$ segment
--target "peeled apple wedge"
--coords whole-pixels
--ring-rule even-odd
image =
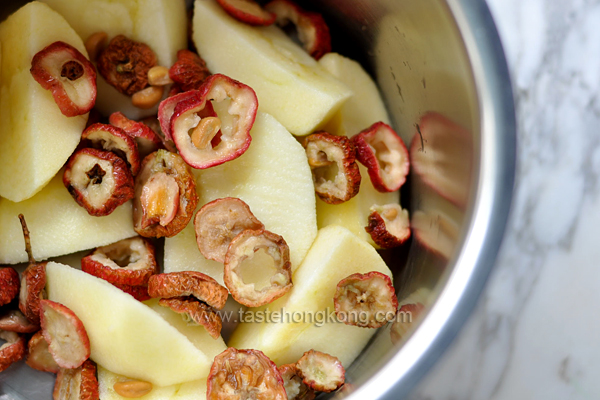
[[[136,235],[133,229],[131,201],[118,207],[112,214],[102,217],[94,217],[89,215],[86,210],[76,203],[62,183],[62,169],[48,184],[45,188],[30,199],[17,203],[12,202],[6,199],[0,199],[0,264],[14,264],[27,261],[24,240],[18,214],[23,213],[30,230],[33,254],[37,260],[41,260],[109,244]]]
[[[176,60],[176,54],[178,50],[187,48],[187,20],[185,4],[185,0],[42,0],[65,18],[84,41],[94,33],[101,31],[107,33],[109,42],[113,37],[121,34],[133,40],[145,43],[157,54],[158,64],[169,68]],[[157,113],[157,106],[146,111],[135,107],[131,104],[131,98],[120,93],[111,86],[98,73],[98,94],[96,107],[103,115],[107,116],[116,111],[122,111],[129,119],[140,119]]]
[[[46,266],[47,282],[46,288],[49,299],[65,305],[77,315],[85,327],[90,341],[91,359],[111,371],[132,378],[147,381],[159,386],[166,386],[201,379],[208,375],[212,361],[204,352],[200,350],[184,335],[150,308],[103,280],[81,271],[58,263],[50,262]]]
[[[381,121],[389,124],[389,118],[377,87],[371,78],[357,62],[335,53],[328,53],[319,60],[319,64],[350,88],[355,94],[344,103],[340,109],[325,126],[325,130],[336,135],[353,136],[376,122]],[[371,182],[366,167],[359,163],[360,174],[362,178],[359,193],[352,199],[344,203],[336,205],[328,204],[316,198],[318,227],[322,228],[331,225],[339,225],[348,229],[356,235],[378,248],[370,236],[365,230],[370,212],[370,208],[374,205],[395,204],[399,203],[399,192],[383,193],[376,191]]]
[[[0,170],[0,197],[17,202],[30,198],[44,187],[60,169],[79,143],[81,133],[87,121],[88,114],[68,118],[62,114],[50,91],[44,89],[34,79],[30,72],[32,58],[38,52],[55,41],[62,41],[68,43],[87,56],[83,42],[63,17],[42,3],[33,2],[24,6],[0,24]]]
[[[306,351],[313,349],[325,352],[338,357],[344,366],[348,367],[361,351],[376,330],[347,325],[336,321],[333,298],[338,282],[351,274],[378,271],[391,277],[391,272],[379,255],[371,246],[342,227],[332,225],[320,230],[309,252],[301,265],[293,275],[294,286],[287,295],[266,306],[253,310],[256,314],[252,315],[252,310],[244,314],[243,322],[238,325],[227,345],[238,348],[252,348],[261,350],[278,365],[296,362]],[[271,321],[265,321],[265,312],[268,308]],[[284,315],[277,321],[274,312],[278,312]]]
[[[312,133],[321,123],[329,119],[348,97],[352,94],[348,87],[337,80],[324,70],[313,58],[275,26],[263,27],[253,27],[233,19],[213,0],[196,0],[194,8],[193,29],[193,39],[199,53],[212,73],[223,73],[252,87],[256,92],[261,110],[272,115],[294,135],[304,135]]]
[[[314,188],[304,149],[288,131],[274,118],[268,114],[259,112],[251,132],[252,142],[247,151],[239,158],[205,170],[196,170],[199,206],[221,197],[238,197],[247,203],[255,216],[264,224],[266,229],[282,236],[289,246],[293,271],[299,266],[310,247],[317,233]],[[193,223],[191,222],[184,230],[174,237],[165,239],[164,268],[166,272],[194,270],[208,274],[223,285],[223,263],[205,259],[199,251],[196,242]]]

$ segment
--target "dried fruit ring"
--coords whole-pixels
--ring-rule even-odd
[[[398,303],[390,277],[377,271],[372,271],[365,274],[355,273],[343,279],[338,283],[334,297],[334,303],[336,314],[341,321],[349,325],[371,328],[379,328],[394,319]]]
[[[163,147],[162,139],[149,127],[143,123],[128,119],[125,115],[120,112],[115,112],[109,116],[109,123],[123,130],[125,134],[134,139],[137,145],[140,158],[142,159],[151,153]]]
[[[323,131],[309,135],[306,139],[304,144],[308,160],[313,176],[315,191],[321,200],[330,204],[338,204],[346,201],[358,194],[361,180],[360,172],[355,160],[355,147],[347,137],[332,135]]]
[[[319,351],[311,350],[307,352],[297,361],[296,366],[298,370],[298,374],[303,378],[303,382],[311,389],[316,391],[329,392],[336,390],[344,384],[345,378],[345,371],[340,361],[335,357]]]
[[[19,310],[8,310],[0,316],[0,330],[2,330],[20,333],[31,333],[39,330],[39,325],[32,322]]]
[[[13,332],[0,330],[0,339],[7,341],[0,346],[0,372],[5,370],[13,363],[23,358],[25,354],[26,347],[26,343],[23,335]]]
[[[224,264],[224,281],[232,296],[238,302],[249,307],[256,307],[267,304],[282,296],[292,288],[292,278],[289,248],[282,237],[266,230],[245,230],[235,237],[231,242],[227,251]],[[272,267],[267,264],[253,265],[252,260],[259,250],[263,250],[265,255],[271,258],[273,262]],[[241,275],[249,275],[241,273],[243,268],[252,269],[256,276],[263,275],[263,279],[258,278],[258,282],[246,283]],[[268,279],[264,279],[264,274],[268,270]],[[263,288],[257,289],[258,284],[262,284]]]
[[[409,238],[411,234],[409,217],[407,210],[401,208],[400,204],[388,204],[383,206],[377,205],[371,206],[371,212],[368,218],[368,224],[365,228],[375,243],[382,248],[386,249],[398,246],[405,242]]]
[[[119,157],[111,152],[89,148],[83,148],[74,153],[69,160],[63,175],[63,182],[68,191],[79,205],[86,209],[91,216],[103,216],[111,214],[116,208],[134,197],[133,178],[126,163]]]
[[[45,89],[51,91],[52,95],[62,114],[68,117],[72,117],[87,113],[94,107],[97,93],[95,69],[89,60],[75,48],[65,42],[57,41],[44,48],[33,57],[30,71],[34,79]]]
[[[133,176],[138,174],[140,167],[140,160],[136,142],[121,129],[115,126],[99,123],[95,123],[84,130],[81,137],[82,143],[82,147],[89,147],[112,152],[123,159],[128,165]]]
[[[220,315],[207,305],[193,297],[175,297],[173,298],[164,298],[159,300],[159,305],[170,308],[171,310],[184,316],[184,320],[189,323],[191,322],[203,326],[211,336],[215,339],[219,338],[222,327],[222,321]]]
[[[370,178],[373,185],[379,192],[392,192],[398,190],[404,183],[409,170],[409,156],[408,151],[402,140],[390,126],[382,122],[377,122],[371,126],[351,138],[356,148],[358,161],[367,167]]]
[[[53,395],[53,399],[66,399],[89,400],[95,400],[99,399],[99,387],[96,375],[96,365],[90,360],[86,360],[80,367],[73,369],[60,369],[57,375],[54,387]]]
[[[114,284],[131,285],[135,286],[142,285],[147,285],[150,276],[159,272],[158,266],[156,262],[154,247],[149,241],[139,237],[135,237],[122,240],[113,244],[97,248],[81,260],[81,269],[85,272],[103,279]]]
[[[161,149],[147,156],[142,163],[141,171],[136,178],[135,185],[135,195],[133,205],[133,218],[135,231],[140,235],[146,237],[170,237],[176,235],[188,224],[192,217],[198,201],[195,181],[190,169],[179,155]]]
[[[44,338],[42,332],[40,330],[32,336],[28,343],[28,349],[26,361],[27,365],[37,370],[54,373],[59,373],[60,368],[48,350],[48,343]]]
[[[215,261],[223,263],[230,243],[238,234],[247,229],[256,230],[264,229],[264,225],[257,219],[251,211],[248,205],[241,199],[228,197],[215,200],[204,205],[197,213],[194,220],[195,231],[198,248],[204,257]]]
[[[275,364],[259,350],[238,350],[234,348],[229,348],[215,357],[208,377],[207,400],[224,400],[233,398],[242,399],[259,399],[286,400],[287,397],[281,376]]]
[[[299,374],[296,364],[285,364],[278,367],[278,369],[282,377],[288,400],[310,400],[314,399],[316,395],[315,391],[308,387],[303,381]]]
[[[237,20],[245,23],[251,25],[265,26],[273,24],[275,21],[275,14],[264,9],[254,0],[217,0],[217,3],[230,15]]]
[[[151,297],[156,298],[168,298],[186,296],[192,296],[216,309],[222,309],[225,305],[228,295],[228,291],[211,277],[202,273],[194,271],[182,271],[180,272],[164,273],[155,275],[151,277],[148,283],[148,290]]]
[[[177,52],[177,60],[173,66],[169,69],[168,73],[170,78],[179,85],[180,89],[184,92],[195,89],[199,89],[206,78],[211,75],[206,65],[206,62],[198,55],[186,49],[182,49]]]
[[[19,275],[15,269],[11,267],[2,267],[0,270],[0,306],[10,303],[16,296],[19,292],[20,284]]]

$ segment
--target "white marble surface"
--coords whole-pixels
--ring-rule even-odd
[[[478,400],[483,399],[562,399],[600,399],[600,320],[598,313],[600,302],[600,120],[600,0],[487,0],[503,41],[516,93],[518,128],[518,164],[516,196],[507,232],[494,273],[472,317],[441,360],[414,391],[411,400],[440,399]]]

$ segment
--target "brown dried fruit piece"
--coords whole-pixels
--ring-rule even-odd
[[[5,370],[13,363],[23,358],[25,354],[26,344],[24,336],[14,332],[0,330],[0,339],[7,341],[0,346],[0,372]]]
[[[215,357],[208,377],[207,400],[252,399],[286,400],[287,397],[281,376],[275,364],[259,350],[237,350],[233,348],[229,348]]]
[[[74,153],[69,160],[63,175],[63,183],[75,201],[87,211],[91,216],[103,216],[111,214],[116,208],[134,197],[133,177],[126,163],[119,157],[111,152],[89,148],[83,148]]]
[[[162,140],[160,136],[152,129],[143,123],[128,119],[122,112],[115,112],[109,116],[109,123],[123,130],[127,135],[135,140],[139,153],[140,158],[142,159],[151,153],[163,147]]]
[[[355,148],[350,139],[343,136],[335,136],[323,131],[309,135],[305,140],[304,147],[305,147],[309,165],[312,171],[316,194],[325,202],[331,204],[338,204],[349,200],[359,192],[361,178],[358,166],[355,160]]]
[[[49,350],[58,365],[62,368],[78,368],[90,357],[90,345],[88,335],[82,322],[70,309],[63,305],[49,300],[42,300],[40,303],[40,313],[42,333],[49,346]]]
[[[382,122],[377,122],[371,126],[351,138],[356,148],[357,156],[358,161],[367,167],[370,178],[373,185],[379,192],[392,192],[398,190],[404,183],[409,171],[409,156],[408,151],[402,140],[394,130],[388,125]]]
[[[415,321],[421,314],[425,308],[423,304],[419,302],[415,303],[405,304],[398,309],[395,320],[391,325],[390,332],[392,343],[396,344],[403,338],[410,329]]]
[[[278,367],[278,369],[282,377],[288,400],[312,400],[316,397],[315,391],[310,388],[303,382],[302,377],[300,377],[298,369],[295,364],[285,364]]]
[[[211,277],[200,272],[192,271],[183,271],[181,272],[175,272],[158,274],[151,277],[148,283],[148,290],[151,297],[156,298],[167,298],[187,296],[193,296],[199,300],[206,303],[210,306],[220,310],[224,307],[228,296],[228,291]]]
[[[95,69],[88,59],[76,49],[67,43],[57,41],[44,48],[33,56],[30,72],[35,80],[45,89],[51,91],[52,95],[62,114],[68,117],[72,117],[87,113],[94,107],[97,93]]]
[[[346,324],[370,328],[378,328],[384,325],[389,321],[393,320],[398,303],[390,277],[377,271],[372,271],[365,274],[357,273],[349,276],[343,279],[338,283],[334,297],[334,303],[336,314],[340,320]]]
[[[169,77],[178,84],[179,89],[184,92],[195,89],[199,89],[206,78],[211,75],[204,60],[198,55],[186,49],[177,51],[177,60],[173,66],[169,70]]]
[[[298,370],[298,374],[303,378],[303,382],[311,389],[316,391],[329,392],[336,390],[344,384],[345,378],[345,371],[340,361],[335,357],[328,354],[313,350],[307,352],[297,361],[296,366]]]
[[[198,201],[196,190],[196,183],[189,167],[179,155],[161,149],[151,154],[144,159],[141,170],[135,180],[135,195],[133,205],[133,218],[135,231],[140,235],[146,237],[170,237],[176,235],[188,224],[192,217]]]
[[[275,14],[277,25],[284,27],[290,23],[295,26],[298,37],[304,48],[312,57],[318,60],[325,54],[331,51],[331,39],[328,27],[321,14],[314,12],[309,12],[304,10],[292,1],[286,0],[274,0],[265,5],[265,9]]]
[[[39,325],[32,322],[19,310],[6,310],[0,317],[0,330],[2,330],[20,333],[31,333],[39,330]]]
[[[374,242],[382,248],[386,249],[396,247],[405,242],[411,235],[409,215],[407,210],[401,208],[400,204],[388,204],[383,206],[377,205],[371,206],[371,212],[368,218],[368,225],[364,228],[370,235]]]
[[[159,300],[159,305],[170,308],[173,311],[183,315],[184,320],[189,323],[194,323],[203,326],[211,336],[215,339],[219,338],[222,327],[222,321],[220,315],[214,311],[211,307],[199,301],[194,297],[175,297],[173,298],[163,298]]]
[[[96,365],[90,360],[86,360],[80,367],[73,369],[60,369],[56,378],[53,394],[53,400],[99,400],[99,391],[98,382],[96,376]]]
[[[28,350],[26,362],[31,368],[42,371],[54,373],[59,373],[60,368],[48,350],[48,343],[44,338],[42,332],[39,331],[32,336],[28,343]]]
[[[142,285],[147,285],[150,276],[158,273],[159,269],[156,262],[154,246],[147,240],[140,237],[125,239],[110,245],[99,247],[81,260],[81,268],[83,271],[112,283],[135,286]]]
[[[264,9],[258,3],[253,0],[217,0],[217,3],[230,15],[237,20],[250,25],[261,26],[265,26],[273,24],[275,21],[275,14]]]
[[[255,217],[246,203],[240,199],[228,197],[215,200],[204,205],[197,213],[194,220],[196,239],[198,247],[203,256],[208,259],[223,263],[230,243],[238,234],[247,229],[256,230],[264,229],[264,225]]]
[[[16,297],[19,292],[20,284],[19,275],[15,269],[11,267],[0,267],[0,306],[5,305],[9,303]]]
[[[256,307],[267,304],[282,296],[292,288],[292,279],[289,249],[283,237],[266,230],[244,230],[232,240],[227,251],[224,264],[224,281],[232,296],[236,301],[249,307]],[[256,271],[260,276],[264,272],[268,272],[268,277],[260,279],[256,282],[246,283],[244,276]],[[272,262],[266,261],[256,265],[253,261],[257,254],[261,249]],[[257,289],[259,285],[263,287]]]
[[[148,83],[148,71],[157,64],[157,58],[154,52],[146,44],[133,41],[122,35],[118,35],[111,40],[109,44],[100,54],[97,61],[98,70],[107,82],[117,89],[121,93],[130,96],[146,87]]]
[[[88,127],[82,134],[82,147],[89,147],[102,150],[109,151],[115,154],[125,161],[129,167],[133,176],[139,172],[140,166],[140,157],[136,142],[121,129],[115,126],[101,123],[97,123]]]
[[[46,297],[45,289],[46,281],[46,262],[37,263],[33,256],[31,247],[30,234],[23,214],[18,215],[22,228],[25,244],[25,249],[28,255],[29,265],[22,274],[21,279],[21,286],[19,294],[19,309],[30,321],[36,325],[40,325],[40,301]]]

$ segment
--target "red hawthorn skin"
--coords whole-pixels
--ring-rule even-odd
[[[148,284],[148,291],[151,297],[156,298],[168,298],[186,296],[192,296],[216,309],[221,309],[224,307],[228,297],[228,291],[211,277],[202,273],[194,271],[184,271],[182,272],[177,272],[157,274],[150,277]]]
[[[0,316],[0,330],[15,332],[20,333],[31,333],[40,329],[39,325],[33,323],[19,310],[8,310]]]
[[[180,314],[187,314],[197,325],[202,325],[213,339],[219,338],[222,327],[222,321],[220,315],[214,311],[211,307],[199,301],[194,297],[175,297],[173,298],[164,298],[159,300],[159,305],[170,308],[173,311]]]
[[[173,66],[169,70],[169,77],[177,84],[181,91],[185,92],[190,90],[199,89],[206,78],[211,74],[206,65],[205,61],[198,55],[186,49],[182,49],[177,52],[177,60]]]
[[[90,215],[95,216],[105,216],[110,214],[119,206],[130,200],[134,197],[134,184],[133,177],[126,163],[114,153],[90,148],[82,148],[71,156],[66,166],[63,177],[63,183],[69,192],[78,204],[87,210]],[[113,167],[113,172],[112,176],[115,181],[116,186],[110,198],[101,207],[94,207],[89,204],[85,196],[71,185],[72,175],[72,170],[78,159],[82,154],[86,154],[101,160],[105,160],[111,163]]]
[[[372,211],[368,218],[368,224],[365,228],[366,232],[369,233],[374,242],[383,249],[390,249],[401,245],[409,239],[411,235],[411,228],[407,220],[406,227],[404,231],[404,235],[400,236],[396,236],[387,229],[385,219],[376,211]],[[401,218],[399,215],[397,218]],[[394,221],[389,222],[393,223]]]
[[[0,268],[0,306],[6,305],[12,301],[16,297],[19,292],[20,286],[20,282],[19,275],[15,269],[11,267]]]
[[[313,350],[305,352],[296,364],[299,376],[303,377],[303,383],[307,385],[311,390],[326,392],[331,392],[338,389],[344,384],[345,378],[345,370],[340,361],[335,357],[325,353]],[[315,363],[329,364],[328,370],[332,366],[337,370],[338,374],[337,376],[327,376],[326,378],[314,373]]]
[[[70,45],[60,41],[51,44],[39,52],[33,57],[30,71],[34,79],[45,89],[51,92],[62,114],[68,117],[72,117],[87,113],[94,107],[97,93],[96,86],[96,72],[94,67],[88,59],[76,49]],[[65,90],[61,79],[69,79],[68,74],[64,77],[55,76],[48,70],[44,64],[46,60],[59,52],[63,52],[71,60],[79,65],[83,74],[74,80],[81,79],[85,79],[91,87],[90,98],[83,105],[78,105],[70,98]]]
[[[159,104],[158,115],[158,119],[162,130],[167,140],[172,140],[171,123],[171,119],[173,115],[175,108],[179,103],[184,101],[193,97],[197,94],[197,90],[188,91],[171,95],[165,99]]]
[[[253,26],[267,26],[274,23],[276,17],[274,13],[265,10],[257,3],[253,0],[217,0],[217,3],[231,16],[237,20]]]
[[[123,130],[125,134],[134,139],[137,144],[140,159],[142,159],[152,152],[164,147],[161,137],[152,129],[143,123],[128,119],[125,115],[120,112],[115,112],[109,116],[109,123]]]
[[[238,350],[234,348],[229,348],[216,356],[212,365],[207,381],[207,400],[224,400],[232,398],[231,393],[225,390],[221,391],[222,386],[225,382],[234,387],[235,393],[242,399],[247,399],[254,398],[258,399],[287,400],[287,396],[281,375],[276,366],[265,354],[258,350]],[[247,390],[247,381],[259,383],[262,387],[266,387],[266,391],[257,392],[255,386],[254,390]],[[245,366],[251,369],[251,379],[244,379],[239,373]],[[258,363],[259,367],[258,371],[251,367]],[[258,377],[254,376],[255,372],[263,372]],[[247,361],[254,361],[254,364],[248,365]]]
[[[45,273],[46,262],[38,263],[30,264],[22,274],[21,283],[21,288],[19,296],[19,309],[33,324],[40,325],[40,302],[44,297],[43,293],[46,283],[46,271]]]
[[[311,56],[317,60],[327,53],[331,51],[331,38],[328,26],[320,13],[306,11],[292,1],[286,0],[274,0],[264,6],[266,10],[270,11],[276,15],[276,24],[283,27],[289,23],[295,24],[299,38],[302,43],[304,48]]]
[[[53,393],[53,400],[61,400],[70,399],[69,394],[70,381],[76,378],[77,374],[81,376],[78,400],[99,400],[99,391],[98,382],[96,376],[96,365],[90,360],[86,360],[81,367],[74,369],[60,369],[57,375]]]
[[[57,373],[59,372],[60,368],[57,364],[48,350],[48,344],[44,338],[42,332],[40,330],[32,336],[28,343],[28,348],[26,362],[27,365],[34,369],[46,372]]]
[[[25,356],[26,348],[26,342],[24,336],[13,332],[0,331],[0,337],[8,341],[0,347],[0,372],[5,370],[13,363],[20,360]],[[12,342],[13,336],[16,336],[16,340]]]
[[[133,176],[138,174],[140,167],[140,158],[137,145],[133,138],[128,135],[120,128],[112,125],[98,123],[90,126],[83,131],[81,139],[83,147],[89,147],[112,152],[122,158],[128,165]]]

